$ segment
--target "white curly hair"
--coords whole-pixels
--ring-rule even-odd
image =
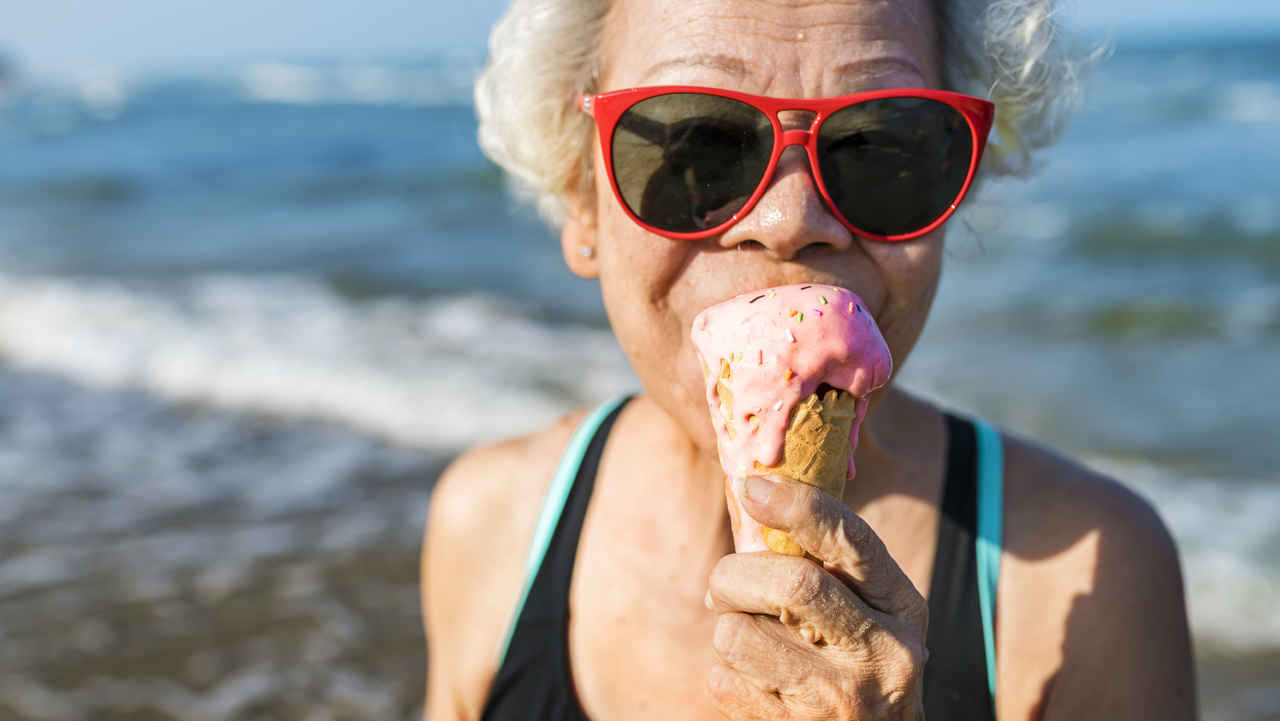
[[[593,92],[600,72],[598,54],[601,32],[609,0],[513,0],[489,36],[489,59],[476,81],[474,99],[479,122],[478,139],[482,150],[514,179],[516,194],[533,202],[544,219],[556,229],[564,223],[567,193],[589,191],[593,182],[590,150],[595,134],[591,118],[575,109],[569,100],[581,92]],[[1076,54],[1061,38],[1053,0],[933,0],[940,37],[943,88],[991,99],[996,107],[994,133],[981,167],[984,175],[1022,175],[1032,168],[1032,151],[1053,143],[1079,100],[1079,71],[1090,58]]]

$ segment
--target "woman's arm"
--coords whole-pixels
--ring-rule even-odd
[[[1094,588],[1091,594],[1076,596],[1066,621],[1062,664],[1046,693],[1044,721],[1086,718],[1165,721],[1194,720],[1197,714],[1192,655],[1181,573],[1176,547],[1164,524],[1147,504],[1131,494],[1128,499],[1116,499],[1114,508],[1099,526],[1093,568]]]
[[[584,413],[576,413],[535,434],[470,451],[459,457],[444,471],[432,492],[421,555],[420,585],[428,658],[425,716],[428,721],[478,720],[497,667],[497,652],[524,580],[524,561],[541,504],[560,454]]]
[[[471,538],[483,529],[477,514],[480,499],[469,498],[468,490],[483,488],[489,452],[473,452],[457,460],[443,473],[433,489],[424,535],[420,569],[421,597],[428,656],[428,670],[425,711],[426,721],[459,721],[478,718],[483,691],[474,680],[475,672],[484,666],[475,655],[476,642],[468,643],[459,631],[470,627],[468,599],[483,580],[476,575],[484,566],[468,562],[472,559]],[[466,683],[468,675],[474,678],[471,684]]]
[[[1169,531],[1149,503],[1119,483],[1031,445],[1008,438],[1006,541],[1002,567],[997,636],[998,708],[1001,718],[1052,721],[1071,719],[1180,720],[1197,718],[1193,658],[1177,549]]]

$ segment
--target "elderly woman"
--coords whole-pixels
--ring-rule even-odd
[[[798,283],[841,285],[864,299],[900,369],[924,326],[940,277],[946,221],[977,172],[1015,171],[1049,137],[1070,95],[1071,68],[1055,45],[1047,0],[625,0],[516,0],[491,35],[492,58],[476,89],[482,146],[538,196],[543,213],[559,227],[565,261],[576,275],[597,280],[612,328],[645,388],[636,398],[581,411],[531,435],[467,452],[448,469],[435,489],[423,550],[423,597],[430,654],[427,717],[443,720],[643,719],[1188,719],[1196,716],[1190,645],[1177,552],[1163,523],[1147,504],[1118,484],[1031,443],[924,402],[889,383],[874,394],[856,451],[857,478],[839,499],[796,481],[774,477],[748,478],[744,512],[791,535],[808,556],[734,552],[722,472],[689,327],[699,310],[754,289]]]

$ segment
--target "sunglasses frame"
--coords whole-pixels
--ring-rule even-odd
[[[939,227],[953,214],[968,191],[976,174],[994,118],[994,105],[987,100],[954,92],[914,88],[887,89],[816,99],[778,98],[703,86],[665,85],[622,89],[596,94],[579,94],[575,107],[593,117],[597,127],[607,173],[613,193],[623,209],[634,222],[652,232],[674,239],[701,239],[723,232],[749,213],[767,190],[783,151],[790,146],[802,146],[807,154],[811,177],[828,209],[849,230],[859,236],[880,242],[900,242],[920,237]],[[757,186],[745,204],[727,220],[713,227],[691,232],[665,231],[640,219],[623,200],[613,169],[612,140],[618,121],[625,112],[640,101],[663,95],[686,93],[713,95],[741,102],[761,111],[770,121],[774,134],[772,151],[766,168]],[[910,232],[893,235],[881,235],[862,230],[847,220],[828,193],[820,168],[817,143],[823,122],[835,112],[856,104],[888,98],[917,98],[937,101],[954,109],[964,118],[971,132],[972,148],[969,167],[962,187],[945,212],[927,226]],[[815,114],[808,129],[783,129],[779,117],[782,111],[807,111]]]

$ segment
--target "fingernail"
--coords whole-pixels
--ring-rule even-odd
[[[706,593],[704,600],[704,604],[708,610],[713,610],[713,600],[709,589]]]
[[[746,479],[745,488],[746,495],[748,499],[758,504],[762,504],[767,503],[773,491],[776,484],[772,481],[758,476],[753,476]]]

